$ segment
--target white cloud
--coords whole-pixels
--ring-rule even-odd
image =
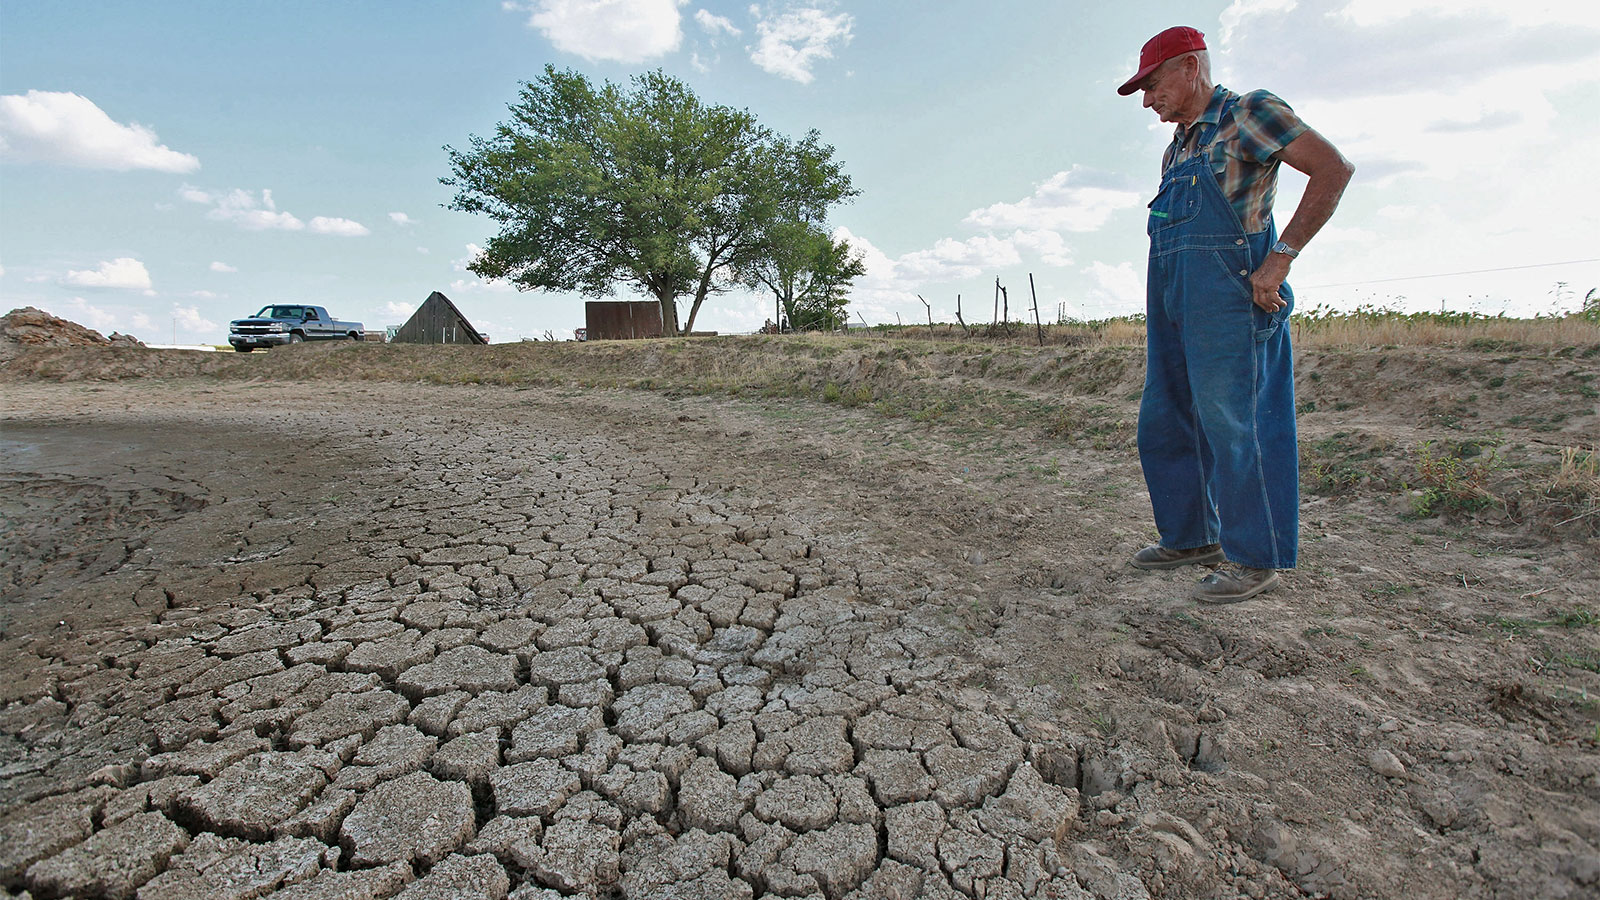
[[[528,25],[543,34],[557,49],[593,61],[606,60],[636,64],[677,50],[682,40],[680,7],[687,0],[534,0],[525,4],[506,2],[502,8],[529,12]]]
[[[212,206],[206,215],[208,219],[233,223],[243,229],[256,231],[269,230],[298,231],[309,229],[313,233],[340,236],[361,236],[370,234],[370,229],[358,222],[346,218],[318,216],[312,218],[308,224],[287,211],[278,210],[270,188],[257,192],[235,189],[222,193],[212,193],[187,184],[178,190],[180,197],[189,202]],[[230,268],[216,268],[222,263],[212,263],[212,271],[235,271]]]
[[[415,311],[417,305],[393,301],[389,301],[384,305],[383,310],[387,317],[407,320]]]
[[[449,288],[455,292],[481,291],[499,293],[515,292],[517,287],[507,280],[485,281],[474,276],[470,278],[456,279],[449,284]],[[485,252],[483,248],[473,243],[464,245],[468,255],[451,261],[452,270],[469,274],[468,266]]]
[[[118,316],[115,312],[89,303],[84,298],[75,296],[66,303],[65,313],[53,312],[57,316],[80,324],[106,335],[117,330]]]
[[[1369,228],[1328,225],[1319,231],[1316,239],[1319,247],[1329,244],[1337,243],[1358,244],[1373,244],[1382,239],[1382,234]]]
[[[1072,264],[1072,255],[1066,241],[1058,232],[1049,230],[1016,230],[1011,236],[1010,240],[1015,247],[1035,253],[1044,264],[1052,266],[1066,266]]]
[[[735,26],[731,20],[722,16],[716,15],[704,9],[697,9],[694,15],[695,22],[706,32],[714,36],[720,33],[736,36],[742,34],[741,30]]]
[[[322,217],[311,218],[308,228],[315,233],[342,236],[364,236],[370,234],[369,228],[350,219]]]
[[[1075,164],[1070,170],[1057,173],[1038,186],[1032,195],[1014,203],[999,203],[970,212],[963,222],[985,228],[1089,232],[1099,230],[1117,210],[1139,206],[1142,194],[1119,183]]]
[[[848,44],[853,36],[853,17],[846,13],[830,14],[817,7],[796,8],[774,16],[765,16],[759,6],[751,6],[751,12],[756,18],[757,43],[750,56],[751,60],[767,72],[805,84],[813,80],[812,68],[819,60],[832,58],[835,45]]]
[[[232,222],[248,230],[302,230],[305,226],[298,218],[287,212],[281,212],[276,209],[270,190],[261,190],[259,201],[254,194],[240,189],[235,189],[219,197],[211,197],[216,206],[206,214],[210,219]]]
[[[1012,241],[988,235],[980,235],[960,241],[950,238],[939,239],[931,248],[905,254],[895,261],[894,271],[897,277],[906,280],[938,283],[972,277],[1003,267],[1020,263],[1020,255]]]
[[[206,290],[198,290],[189,292],[189,296],[190,296],[202,299],[216,299],[219,295],[213,292]]]
[[[144,125],[118,123],[91,101],[79,94],[30,90],[26,95],[0,95],[0,153],[10,161],[38,162],[112,171],[151,170],[173,173],[193,172],[201,167],[198,157],[175,151],[159,143],[156,134]]]
[[[496,293],[516,293],[516,287],[508,281],[484,281],[480,279],[458,279],[450,282],[449,287],[453,293],[483,292]]]
[[[1145,286],[1143,273],[1135,270],[1132,263],[1125,261],[1114,266],[1100,261],[1095,261],[1081,271],[1094,283],[1085,296],[1093,303],[1085,304],[1100,312],[1093,317],[1106,314],[1121,315],[1143,310],[1145,306]]]
[[[427,255],[431,253],[430,249],[423,246],[419,246],[414,249],[420,254]]]
[[[64,284],[83,287],[142,290],[150,290],[152,282],[148,271],[142,262],[134,258],[122,257],[114,260],[101,262],[97,268],[92,270],[70,270],[62,280]]]
[[[466,256],[451,261],[452,270],[459,272],[464,272],[468,271],[468,266],[484,253],[484,249],[473,243],[465,244]]]
[[[197,307],[190,306],[186,307],[175,304],[172,309],[172,316],[178,328],[187,332],[206,332],[220,330],[220,325],[202,316]]]
[[[5,273],[5,269],[4,269],[3,265],[0,265],[0,277],[3,277]]]
[[[1223,30],[1213,46],[1220,81],[1271,82],[1274,91],[1286,97],[1344,99],[1435,91],[1453,92],[1521,69],[1592,68],[1600,50],[1600,6],[1585,3],[1545,4],[1492,2],[1460,3],[1449,0],[1312,0],[1283,4],[1238,0],[1222,14]],[[1412,109],[1439,109],[1443,107],[1420,105]]]
[[[1511,4],[1500,0],[1454,0],[1446,4],[1439,0],[1349,0],[1337,14],[1363,27],[1382,25],[1414,16],[1436,14],[1442,11],[1478,15],[1486,14],[1504,19],[1517,26],[1552,24],[1600,27],[1600,8],[1590,4],[1522,3]]]
[[[413,219],[404,212],[390,212],[388,215],[391,221],[397,225],[403,226],[407,226],[416,224],[417,220]]]
[[[209,269],[214,272],[225,273],[233,273],[238,271],[236,267],[227,264],[219,261],[214,261],[210,264]]]

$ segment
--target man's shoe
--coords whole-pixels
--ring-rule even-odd
[[[1261,593],[1272,590],[1279,586],[1281,580],[1274,569],[1260,569],[1229,563],[1202,579],[1194,588],[1193,597],[1200,602],[1214,604],[1228,604],[1242,601]]]
[[[1204,546],[1179,550],[1170,549],[1157,545],[1148,546],[1135,553],[1130,562],[1134,567],[1147,570],[1161,570],[1178,568],[1188,565],[1213,565],[1226,561],[1219,544],[1210,544]]]

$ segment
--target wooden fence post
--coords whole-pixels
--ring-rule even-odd
[[[1043,336],[1042,325],[1040,321],[1037,300],[1037,296],[1032,273],[1029,273],[1030,290],[1033,302],[1033,311],[1035,318],[1038,337],[1038,344],[1042,347],[1044,343]]]

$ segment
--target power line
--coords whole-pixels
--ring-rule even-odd
[[[1305,290],[1374,284],[1471,274],[1479,274],[1530,269],[1587,263],[1600,262],[1600,258],[1586,259],[1484,269],[1399,277],[1362,281],[1307,286],[1299,289]]]

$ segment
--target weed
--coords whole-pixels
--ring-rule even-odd
[[[950,406],[943,401],[934,401],[911,413],[912,420],[921,423],[931,423],[939,421],[951,410]]]
[[[1418,449],[1416,466],[1420,481],[1420,491],[1412,499],[1412,511],[1417,518],[1431,517],[1442,511],[1475,512],[1502,501],[1488,489],[1489,477],[1504,464],[1497,450],[1474,441],[1452,445],[1426,441]]]
[[[1053,480],[1059,477],[1061,472],[1060,463],[1059,459],[1052,457],[1047,460],[1044,464],[1029,464],[1028,471],[1033,474],[1042,476],[1047,479]]]
[[[1092,725],[1106,737],[1110,737],[1116,730],[1115,720],[1108,708],[1093,712],[1090,720]]]
[[[1554,627],[1570,629],[1595,626],[1600,625],[1600,615],[1588,609],[1578,609],[1565,611],[1551,610],[1547,619],[1524,618],[1504,616],[1497,616],[1484,619],[1487,624],[1501,629],[1510,637],[1518,637],[1527,635],[1537,630]]]
[[[1574,494],[1583,499],[1593,500],[1600,499],[1600,447],[1589,449],[1569,446],[1561,449],[1559,469],[1550,486],[1552,492]]]
[[[1555,613],[1552,624],[1565,628],[1574,628],[1600,625],[1600,615],[1586,609],[1575,610]]]

